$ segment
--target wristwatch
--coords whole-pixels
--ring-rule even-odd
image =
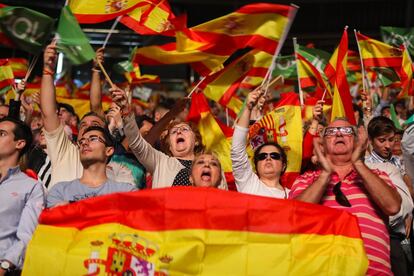
[[[11,270],[12,265],[11,264],[9,261],[3,260],[0,263],[0,268],[8,272],[12,271]]]

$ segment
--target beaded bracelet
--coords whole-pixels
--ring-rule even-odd
[[[45,75],[49,75],[53,76],[54,74],[54,72],[48,68],[46,67],[43,68],[43,73],[41,74]]]

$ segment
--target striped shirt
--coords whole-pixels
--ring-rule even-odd
[[[324,196],[321,201],[322,205],[347,211],[357,216],[362,238],[364,242],[365,250],[369,260],[369,265],[367,275],[391,275],[390,256],[389,234],[384,220],[388,218],[376,207],[374,202],[369,198],[368,193],[364,187],[362,179],[354,169],[340,181],[338,174],[333,173]],[[292,187],[289,197],[294,198],[301,194],[306,188],[318,179],[320,171],[310,171],[298,177]],[[333,190],[334,185],[341,181],[341,190],[347,198],[352,206],[350,207],[345,207],[337,203]],[[386,174],[378,170],[372,171],[392,186],[392,183]]]

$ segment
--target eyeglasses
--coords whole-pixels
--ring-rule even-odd
[[[270,158],[274,160],[281,160],[281,154],[276,152],[267,153],[263,152],[257,155],[257,160],[261,161],[267,159],[270,154]]]
[[[345,195],[341,190],[341,182],[339,182],[334,185],[333,192],[335,196],[335,200],[341,205],[345,207],[350,207],[352,206],[349,201]]]
[[[182,133],[186,133],[192,130],[191,129],[189,126],[185,125],[182,126],[178,127],[174,127],[170,129],[169,133],[172,135],[174,135],[178,133],[179,130]]]
[[[100,137],[95,135],[90,135],[92,136],[86,137],[81,139],[77,141],[79,147],[83,146],[86,142],[91,143],[101,142],[102,143],[105,145],[106,145],[106,143],[104,139]]]
[[[354,129],[350,126],[346,126],[348,127],[329,127],[325,128],[323,137],[329,136],[333,136],[337,135],[338,132],[342,134],[342,135],[346,135],[349,136],[354,134]]]

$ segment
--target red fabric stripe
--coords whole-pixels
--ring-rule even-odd
[[[282,15],[286,17],[288,16],[289,12],[293,7],[285,5],[281,5],[265,3],[254,3],[256,4],[252,4],[246,5],[242,7],[235,12],[240,13],[250,14],[263,13],[276,13]]]
[[[293,200],[283,200],[232,192],[224,191],[213,188],[181,187],[174,187],[161,189],[145,190],[135,192],[112,194],[88,199],[64,206],[44,210],[40,217],[40,224],[62,227],[73,227],[80,229],[106,223],[119,223],[137,229],[145,231],[156,231],[190,229],[224,230],[233,231],[246,231],[262,233],[340,235],[353,238],[361,238],[359,228],[355,217],[347,212],[321,206]]]
[[[396,57],[392,58],[371,58],[363,59],[364,66],[367,67],[389,67],[400,68],[402,64],[402,58],[400,57]]]
[[[300,106],[300,103],[298,95],[294,92],[287,92],[285,93],[281,93],[280,96],[281,97],[276,106],[274,107],[277,108],[288,105]]]

